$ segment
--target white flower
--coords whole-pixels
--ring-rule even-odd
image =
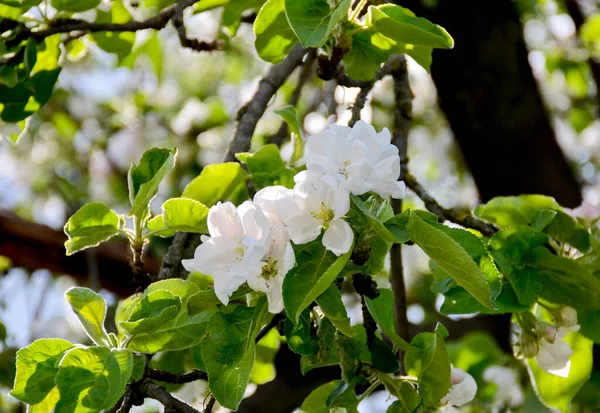
[[[318,176],[308,171],[304,171],[297,174],[294,179],[296,183],[293,192],[293,205],[289,205],[289,210],[282,216],[291,239],[295,244],[303,244],[315,240],[321,233],[322,229],[326,229],[322,241],[325,248],[339,256],[348,252],[352,246],[354,239],[354,235],[350,226],[343,218],[350,208],[350,202],[349,193],[345,185],[328,176]]]
[[[513,369],[496,365],[492,365],[486,369],[483,374],[483,379],[488,382],[495,384],[497,388],[494,398],[494,404],[500,407],[507,406],[513,408],[522,404],[524,400],[524,396],[518,380],[518,373]]]
[[[385,127],[380,134],[376,132],[373,126],[363,121],[358,121],[353,128],[337,125],[332,125],[327,129],[319,134],[310,136],[307,141],[306,150],[306,165],[308,170],[319,175],[329,175],[334,177],[339,181],[345,182],[350,192],[355,195],[361,195],[370,191],[374,192],[383,197],[404,198],[405,184],[398,181],[400,174],[400,161],[397,147],[391,144],[391,134]]]
[[[454,407],[449,405],[447,405],[436,410],[436,413],[460,413],[460,411]]]
[[[461,406],[468,403],[474,399],[477,391],[477,384],[471,375],[458,368],[451,367],[451,381],[452,385],[449,390],[448,394],[441,400],[441,404],[445,407],[438,409],[438,413],[443,412],[452,412],[453,410],[447,408],[453,406]]]
[[[535,358],[539,367],[551,374],[566,378],[569,375],[571,362],[569,360],[573,352],[569,344],[564,340],[570,332],[576,332],[581,328],[577,323],[577,314],[576,310],[570,307],[563,307],[560,312],[560,319],[557,324],[557,328],[551,327],[547,327],[539,343],[539,351]]]
[[[566,306],[561,309],[560,314],[561,319],[560,320],[560,324],[563,326],[568,327],[572,327],[577,325],[578,318],[577,317],[577,312],[574,308]]]
[[[220,203],[210,208],[208,216],[208,226],[210,237],[202,236],[202,243],[196,250],[193,259],[181,261],[187,271],[196,271],[213,276],[215,293],[221,302],[226,305],[229,301],[229,297],[246,281],[252,289],[267,293],[270,312],[280,312],[283,308],[281,293],[281,286],[284,275],[294,266],[295,258],[285,231],[274,228],[259,206],[247,200],[237,208],[230,202]]]

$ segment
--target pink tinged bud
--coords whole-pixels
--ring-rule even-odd
[[[552,343],[556,340],[557,335],[557,331],[556,328],[552,327],[547,327],[545,331],[544,338],[548,341]]]
[[[464,381],[465,377],[465,373],[462,369],[456,368],[452,368],[451,380],[451,384],[454,385],[459,384]]]

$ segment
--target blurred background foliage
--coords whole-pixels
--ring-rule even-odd
[[[175,30],[170,26],[158,32],[151,30],[120,34],[118,39],[104,38],[102,34],[74,36],[53,55],[60,35],[47,37],[46,51],[38,54],[38,63],[50,69],[59,65],[63,68],[51,99],[36,113],[20,123],[0,123],[0,218],[7,221],[17,217],[61,230],[68,217],[84,203],[100,200],[123,214],[127,209],[126,173],[131,163],[150,147],[178,147],[178,165],[164,183],[154,204],[157,209],[166,197],[178,196],[185,185],[206,165],[220,161],[233,131],[237,107],[249,100],[268,65],[255,56],[253,26],[239,20],[249,20],[253,11],[239,10],[234,1],[216,0],[199,2],[185,17],[189,36],[201,39],[221,39],[225,50],[202,54],[181,47]],[[600,98],[594,75],[600,61],[600,15],[597,1],[579,1],[581,16],[574,16],[567,0],[514,0],[522,23],[530,64],[559,143],[587,201],[600,205]],[[42,269],[22,268],[0,255],[0,320],[0,384],[2,391],[0,410],[8,412],[23,409],[6,396],[14,378],[14,350],[40,337],[64,337],[74,341],[83,339],[73,315],[65,309],[64,290],[77,283],[100,289],[102,274],[98,274],[93,251],[86,254],[89,278],[76,278]],[[409,141],[410,169],[443,206],[471,208],[479,201],[478,191],[439,103],[433,79],[420,67],[409,60],[414,119]],[[282,133],[282,119],[272,111],[294,101],[298,84],[306,81],[296,105],[306,134],[319,133],[328,123],[346,124],[359,89],[344,87],[312,77],[305,81],[299,70],[279,91],[258,126],[253,142],[254,149],[268,142],[283,142],[282,152],[290,156],[289,135]],[[438,313],[440,297],[430,291],[432,279],[426,256],[415,247],[404,246],[408,271],[409,319],[418,329],[441,320],[451,322]],[[480,379],[483,369],[506,358],[497,343],[486,333],[475,333],[449,345],[454,362]],[[393,126],[393,81],[387,77],[375,86],[361,115],[378,129]],[[259,343],[257,364],[250,380],[258,385],[274,378],[273,359],[280,343],[274,331]],[[169,0],[127,0],[112,11],[140,20],[173,3]],[[193,349],[155,356],[153,366],[179,373],[198,366]],[[596,373],[577,398],[600,409],[600,374]],[[205,389],[202,382],[171,389],[180,397],[194,402],[202,399]],[[56,12],[53,0],[27,10],[26,19],[51,19]],[[98,10],[81,13],[75,16],[92,21],[106,17],[111,8],[104,0]],[[525,387],[526,399],[520,411],[530,413],[546,411]],[[154,240],[147,253],[159,260],[168,245],[169,240]],[[384,401],[376,393],[362,404],[361,411],[375,411]],[[354,321],[360,321],[360,309],[354,297],[346,296]],[[15,13],[9,1],[0,0],[0,17]],[[115,291],[101,290],[113,306],[119,298]],[[423,208],[418,199],[408,194],[407,207]],[[483,400],[492,397],[494,390],[480,385]],[[0,232],[0,254],[8,249]],[[519,366],[523,384],[527,382],[524,367]],[[379,285],[387,285],[385,274],[378,278]],[[437,1],[422,1],[428,7],[436,7]],[[156,411],[157,405],[146,405],[145,410]],[[0,72],[0,84],[8,81]]]

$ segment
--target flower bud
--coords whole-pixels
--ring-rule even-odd
[[[566,306],[561,309],[560,314],[560,325],[570,327],[568,326],[573,326],[577,324],[578,320],[577,316],[577,312],[574,308]]]

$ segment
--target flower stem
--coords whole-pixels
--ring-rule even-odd
[[[368,0],[359,0],[359,2],[355,9],[352,12],[349,19],[350,21],[354,20],[358,17],[359,17],[362,10],[367,3]]]

